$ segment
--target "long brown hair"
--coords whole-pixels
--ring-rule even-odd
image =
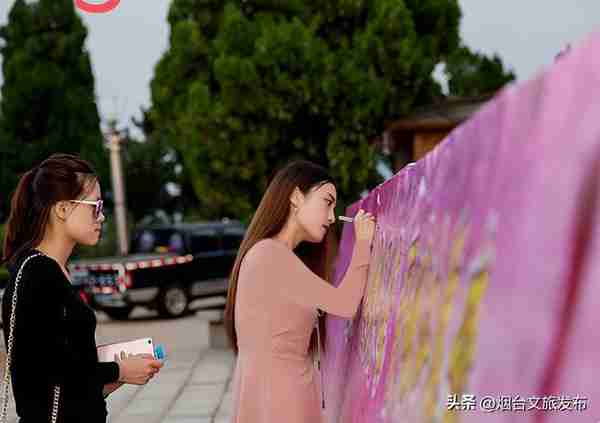
[[[51,208],[59,202],[78,198],[97,177],[91,165],[77,156],[66,154],[54,154],[37,166],[26,172],[21,178],[11,200],[11,209],[6,228],[6,232],[4,241],[2,262],[13,266],[26,251],[37,246],[43,239],[50,215]]]
[[[303,193],[308,194],[310,190],[328,183],[334,183],[333,179],[323,167],[308,161],[299,160],[290,163],[277,172],[267,189],[251,221],[240,247],[230,276],[227,300],[224,317],[226,330],[234,351],[238,353],[237,335],[235,327],[235,307],[239,273],[242,261],[246,254],[255,244],[263,239],[275,236],[282,230],[290,214],[291,203],[290,198],[294,190],[297,186]],[[296,248],[295,252],[306,265],[316,274],[322,278],[331,281],[333,274],[333,261],[337,244],[333,228],[330,229],[321,243],[302,243]],[[322,347],[324,347],[326,338],[324,319],[320,318],[319,323]],[[316,337],[313,330],[310,350],[314,351],[316,347]]]

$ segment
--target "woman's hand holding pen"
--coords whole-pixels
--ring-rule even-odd
[[[357,213],[353,219],[356,240],[367,240],[372,242],[375,232],[375,217],[370,213],[360,209]]]

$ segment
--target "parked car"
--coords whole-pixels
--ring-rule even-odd
[[[131,245],[132,255],[73,261],[69,266],[73,281],[93,308],[104,311],[113,319],[127,319],[133,308],[139,306],[157,310],[164,317],[179,317],[188,310],[189,304],[194,299],[211,296],[226,296],[229,276],[240,244],[245,234],[245,228],[239,221],[222,221],[150,226],[138,229],[134,234]]]

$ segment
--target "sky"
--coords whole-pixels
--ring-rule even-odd
[[[600,29],[600,0],[561,1],[557,0],[505,0],[500,2],[487,0],[459,0],[463,15],[461,23],[461,35],[464,43],[473,50],[487,54],[498,54],[521,81],[533,77],[535,73],[552,62],[556,54],[569,42],[575,47],[592,32]],[[90,53],[96,84],[96,93],[102,121],[116,118],[122,127],[127,126],[132,127],[131,116],[140,117],[140,107],[147,108],[150,104],[149,84],[153,75],[154,67],[168,46],[169,27],[166,20],[171,0],[122,0],[117,9],[107,14],[95,15],[80,12],[88,31],[87,48]],[[5,24],[14,0],[0,0],[0,25]]]

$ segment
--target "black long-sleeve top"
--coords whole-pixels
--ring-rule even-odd
[[[75,292],[56,261],[46,256],[40,256],[31,259],[24,267],[18,290],[11,370],[11,377],[17,412],[21,423],[49,421],[55,385],[60,385],[58,421],[63,423],[86,422],[95,423],[106,422],[107,410],[102,391],[105,384],[117,381],[120,372],[117,363],[99,363],[95,340],[96,318],[94,312]],[[7,346],[11,308],[11,302],[18,270],[21,264],[22,259],[9,269],[10,279],[5,291],[2,307],[4,337]],[[32,249],[24,258],[38,252]]]

